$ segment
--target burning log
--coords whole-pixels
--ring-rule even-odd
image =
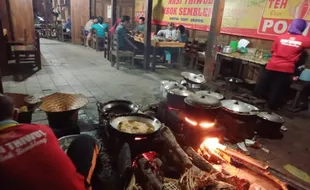
[[[144,175],[146,177],[149,184],[152,187],[156,190],[161,190],[163,187],[163,183],[158,179],[156,175],[153,171],[152,167],[149,162],[146,158],[141,158],[138,160],[138,164],[140,169]]]
[[[212,172],[214,170],[211,164],[204,159],[191,147],[184,147],[184,151],[186,152],[189,157],[191,157],[193,164],[199,168],[200,169],[207,172]]]
[[[169,148],[177,155],[183,164],[184,168],[191,168],[193,165],[189,157],[184,151],[181,147],[176,140],[175,136],[174,135],[168,127],[164,126],[161,130],[160,132]]]

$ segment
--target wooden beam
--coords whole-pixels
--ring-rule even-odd
[[[151,24],[152,18],[152,12],[153,6],[152,8],[153,0],[145,0],[146,10],[145,14],[146,16],[146,27],[144,33],[144,69],[148,70],[149,68],[150,63],[151,45],[151,34],[152,22]]]
[[[96,16],[96,0],[90,0],[90,16]]]
[[[204,70],[203,74],[207,79],[212,77],[215,64],[215,55],[212,54],[213,48],[217,45],[216,42],[217,37],[220,33],[220,31],[222,23],[223,14],[224,10],[225,0],[215,0],[213,6],[212,16],[208,38],[207,44],[205,52],[205,61]]]
[[[117,19],[117,0],[111,0],[112,12],[112,26],[116,23]]]
[[[85,24],[89,19],[90,12],[89,5],[90,1],[80,0],[72,0],[70,1],[71,13],[71,20],[72,24],[71,28],[72,36],[72,43],[77,44],[81,44],[80,33],[81,26],[84,26]]]
[[[44,10],[44,16],[45,28],[47,32],[48,26],[48,17],[47,4],[47,0],[43,0]]]

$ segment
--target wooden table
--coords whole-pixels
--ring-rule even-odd
[[[242,64],[238,74],[240,76],[242,73],[242,69],[244,65],[248,65],[247,64],[257,68],[261,71],[258,72],[261,73],[268,62],[270,60],[266,59],[254,59],[254,55],[252,54],[243,54],[237,53],[227,54],[218,52],[216,58],[216,64],[214,72],[214,76],[215,78],[219,76],[220,71],[221,67],[221,59],[223,58],[240,61],[241,63]]]
[[[157,62],[156,57],[157,59],[157,49],[160,48],[183,48],[185,47],[185,43],[180,42],[176,42],[172,41],[171,42],[167,41],[157,41],[153,39],[151,41],[152,48],[153,47],[152,64],[152,71],[155,71],[156,64]],[[142,43],[144,43],[144,38],[136,36],[134,36],[134,40],[137,42]]]

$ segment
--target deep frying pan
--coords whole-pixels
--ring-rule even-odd
[[[120,135],[124,135],[130,137],[146,137],[154,135],[158,132],[161,126],[161,122],[157,119],[151,116],[145,114],[135,113],[130,113],[128,114],[122,114],[118,115],[110,120],[110,127]],[[128,120],[134,120],[144,122],[153,125],[155,129],[154,132],[150,133],[136,134],[127,133],[119,130],[118,127],[119,123],[123,121],[127,121]]]

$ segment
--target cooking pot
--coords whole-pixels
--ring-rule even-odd
[[[257,114],[258,120],[257,118],[257,123],[256,130],[261,137],[272,138],[274,138],[281,137],[281,133],[280,130],[285,121],[284,120],[282,117],[272,112],[258,112]]]
[[[216,98],[220,100],[223,100],[224,98],[224,96],[223,95],[216,92],[210,91],[199,91],[197,92],[196,93],[196,94],[206,96],[211,96]]]
[[[167,102],[169,106],[178,109],[184,109],[185,107],[184,99],[188,96],[192,94],[194,94],[186,89],[185,87],[181,87],[179,88],[174,88],[169,90],[167,94]]]
[[[185,88],[184,86],[176,81],[161,81],[161,85],[160,90],[163,95],[163,99],[164,97],[166,100],[167,96],[167,93],[170,89],[183,87]]]
[[[137,105],[130,101],[126,100],[113,100],[105,103],[103,103],[97,102],[97,108],[100,116],[105,115],[103,116],[108,116],[127,113],[137,113],[140,108],[141,107]]]
[[[204,76],[205,75],[200,74],[196,74],[188,72],[182,72],[181,74],[185,80],[189,83],[194,84],[202,84],[206,82],[206,80]]]
[[[197,117],[200,119],[215,120],[216,117],[218,113],[219,108],[222,106],[221,103],[218,98],[212,97],[214,96],[206,95],[192,94],[190,95],[184,99],[185,105],[185,110],[186,114],[192,116],[196,118]]]
[[[233,48],[229,46],[224,46],[222,52],[227,54],[231,54],[233,52]]]
[[[135,113],[131,113],[129,114],[121,114],[115,117],[110,120],[110,126],[113,131],[118,135],[125,138],[130,139],[138,137],[149,137],[155,135],[159,130],[161,126],[162,125],[160,121],[154,117],[145,114]],[[136,134],[127,133],[119,130],[118,125],[119,127],[120,122],[125,121],[129,121],[131,120],[140,121],[151,125],[154,127],[154,131],[150,133]]]
[[[223,100],[221,101],[222,105],[222,108],[226,111],[233,114],[238,115],[248,116],[252,115],[256,115],[258,112],[256,111],[260,110],[256,107],[252,105],[242,102],[242,101],[230,99],[231,100]]]

